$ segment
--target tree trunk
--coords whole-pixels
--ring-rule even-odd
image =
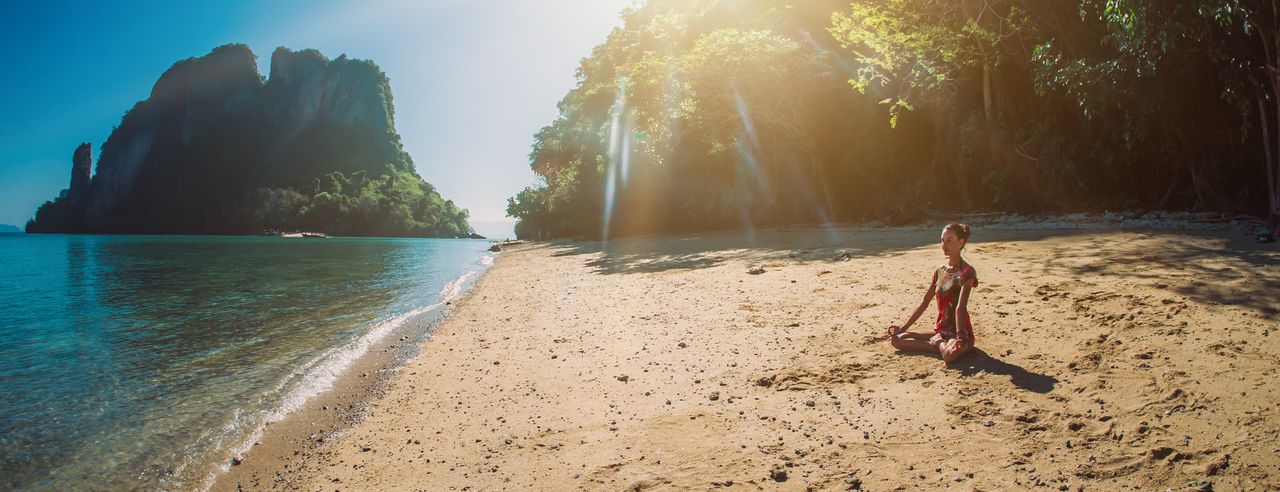
[[[1270,216],[1280,215],[1280,182],[1276,181],[1280,179],[1280,148],[1275,148],[1267,165],[1269,200],[1271,205]],[[1280,62],[1271,67],[1271,82],[1273,93],[1272,107],[1277,123],[1277,136],[1280,137],[1280,74],[1275,71]],[[1280,36],[1276,37],[1280,41]],[[1269,140],[1269,144],[1274,143]]]
[[[826,208],[825,215],[826,221],[832,221],[836,214],[836,210],[830,185],[826,170],[815,156],[818,148],[811,135],[806,135],[803,142],[805,149],[804,153],[810,163],[811,178],[819,184],[822,191],[824,203]]]
[[[1185,132],[1178,130],[1174,134],[1181,155],[1188,156],[1194,156],[1194,159],[1183,159],[1182,163],[1188,172],[1191,180],[1192,188],[1196,195],[1197,201],[1192,211],[1199,211],[1202,207],[1212,207],[1220,203],[1219,196],[1210,183],[1203,175],[1200,166],[1207,160],[1200,147],[1196,145],[1194,139],[1188,137]]]
[[[1280,4],[1275,0],[1271,0],[1272,17],[1271,40],[1274,46],[1264,51],[1268,56],[1265,64],[1273,93],[1272,108],[1275,112],[1277,137],[1280,137],[1280,72],[1276,71],[1280,68]],[[1269,221],[1274,224],[1280,216],[1280,141],[1277,141],[1275,151],[1267,163],[1268,175],[1269,200],[1271,205]],[[1262,35],[1264,42],[1264,48],[1267,48],[1266,36]],[[1272,235],[1276,236],[1273,225]]]
[[[955,174],[955,190],[960,192],[960,201],[965,211],[973,210],[973,197],[969,195],[969,166],[964,155],[951,155],[951,172]],[[933,135],[947,135],[946,129],[941,127],[946,121],[936,117],[937,125]],[[948,138],[948,145],[954,145],[960,138],[959,124],[950,124],[952,131],[956,132],[956,138]],[[978,132],[978,135],[986,135],[986,127],[982,132]],[[938,155],[934,154],[933,159],[938,161]],[[955,109],[953,105],[949,110],[955,113]],[[958,118],[953,113],[950,118]]]
[[[833,199],[830,184],[825,171],[815,158],[810,155],[810,160],[813,164],[815,178],[820,185],[823,195],[824,202],[826,210],[824,219],[829,222],[833,221],[837,213]]]
[[[1181,179],[1182,169],[1179,167],[1174,169],[1174,175],[1170,182],[1170,184],[1156,208],[1158,210],[1167,210],[1169,204],[1177,189],[1177,186]]]
[[[1263,95],[1260,91],[1256,96],[1261,125],[1260,126],[1264,150],[1264,165],[1268,187],[1269,215],[1276,215],[1279,208],[1278,201],[1280,201],[1280,197],[1277,197],[1277,187],[1275,179],[1276,170],[1274,167],[1276,161],[1273,160],[1273,146],[1274,142],[1271,139],[1269,128],[1269,115]]]
[[[990,62],[984,59],[983,66],[983,104],[985,120],[988,124],[992,121],[993,117],[992,86],[991,75],[991,67]]]

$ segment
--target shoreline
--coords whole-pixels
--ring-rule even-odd
[[[225,450],[228,459],[221,463],[210,463],[213,468],[196,490],[229,490],[274,488],[289,485],[280,479],[279,471],[288,469],[288,463],[296,458],[307,459],[325,442],[334,438],[361,421],[371,406],[377,402],[405,364],[419,355],[422,345],[449,316],[452,308],[470,294],[496,262],[496,257],[493,263],[488,264],[477,272],[459,278],[459,293],[440,301],[440,306],[409,317],[367,348],[363,354],[355,358],[336,376],[327,389],[310,396],[297,408],[284,414],[279,420],[269,420],[243,442],[244,451]]]
[[[1280,288],[1280,253],[1235,226],[1123,229],[1104,226],[1007,228],[993,224],[978,227],[966,257],[981,273],[973,309],[979,345],[973,354],[949,366],[930,356],[897,355],[883,342],[882,330],[919,301],[920,279],[935,264],[936,234],[928,225],[889,229],[784,227],[757,231],[754,244],[745,244],[740,232],[622,238],[605,243],[556,241],[519,245],[504,252],[383,387],[370,394],[361,418],[323,440],[283,440],[274,452],[251,456],[259,481],[241,484],[250,489],[378,489],[414,487],[646,489],[651,488],[905,488],[1114,487],[1164,488],[1206,484],[1230,489],[1280,483],[1280,436],[1276,436],[1274,360],[1280,346],[1272,326],[1280,305],[1264,293]],[[1026,344],[1023,332],[1043,337],[1044,344]],[[1237,336],[1251,336],[1257,346],[1237,345]],[[216,490],[232,489],[234,481],[222,480]],[[938,450],[958,458],[938,462]]]

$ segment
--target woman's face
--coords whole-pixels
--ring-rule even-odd
[[[966,241],[960,239],[955,232],[948,230],[944,230],[941,236],[941,247],[944,254],[949,257],[956,256],[963,247]]]

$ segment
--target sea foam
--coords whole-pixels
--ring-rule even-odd
[[[376,323],[364,334],[352,342],[325,352],[307,361],[289,377],[285,378],[265,395],[284,394],[277,405],[270,409],[259,412],[250,419],[239,409],[235,410],[231,419],[220,429],[219,436],[213,438],[214,446],[225,449],[225,453],[213,453],[223,458],[201,483],[200,490],[207,490],[212,487],[218,475],[231,469],[231,457],[238,457],[249,451],[261,438],[268,425],[282,420],[305,405],[310,399],[331,389],[335,381],[358,359],[368,353],[370,349],[406,323],[439,310],[461,295],[475,278],[493,263],[493,254],[486,254],[477,261],[484,268],[465,272],[443,286],[434,303],[420,307]],[[243,429],[252,425],[252,430],[234,445],[227,447],[217,445],[229,441]],[[197,463],[185,463],[176,470],[181,474],[181,470]]]

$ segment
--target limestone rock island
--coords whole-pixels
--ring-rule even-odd
[[[466,213],[420,178],[395,129],[393,99],[388,78],[373,62],[340,57],[330,60],[315,50],[294,51],[281,47],[272,54],[269,79],[259,74],[256,55],[244,44],[221,45],[204,56],[180,61],[167,70],[154,85],[149,98],[135,104],[101,147],[96,173],[91,176],[91,144],[81,144],[73,153],[71,186],[59,197],[43,205],[27,225],[27,232],[231,234],[252,233],[266,229],[287,230],[305,229],[340,235],[454,237],[471,235]]]

